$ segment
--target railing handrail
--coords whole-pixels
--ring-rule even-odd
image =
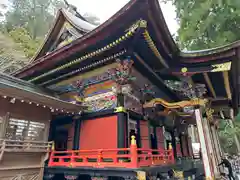
[[[174,162],[173,150],[156,149],[136,148],[136,146],[132,146],[129,148],[103,149],[81,150],[56,151],[54,149],[51,153],[50,157],[49,166],[92,166],[117,167],[134,168],[146,166],[156,165],[160,165]],[[104,159],[111,159],[111,162],[105,162]],[[88,161],[88,159],[95,159],[95,161],[93,162]],[[58,162],[53,161],[58,158]],[[81,159],[81,161],[76,161],[76,159]],[[119,161],[120,158],[124,161]]]
[[[0,149],[1,151],[16,150],[20,151],[28,149],[27,150],[29,151],[34,150],[34,152],[36,152],[35,150],[37,149],[42,150],[46,150],[44,151],[49,152],[51,149],[54,143],[51,140],[50,142],[44,141],[38,141],[18,140],[0,139]]]
[[[0,139],[0,141],[11,142],[22,142],[27,143],[25,142],[30,143],[53,143],[53,141],[42,141],[28,140],[18,140],[4,139]]]
[[[131,143],[130,148],[101,149],[83,150],[56,151],[53,150],[50,155],[50,157],[48,165],[51,166],[76,167],[80,166],[101,167],[111,167],[132,168],[136,168],[169,163],[173,163],[174,159],[172,147],[170,144],[169,150],[157,149],[151,149],[137,148],[135,136],[131,136]],[[62,156],[61,153],[65,153]],[[56,154],[60,154],[57,157]]]
[[[59,153],[74,153],[89,152],[98,152],[102,151],[103,152],[118,151],[128,151],[131,149],[129,148],[118,148],[114,149],[90,149],[92,150],[87,149],[75,150],[59,151],[54,151],[52,152]]]

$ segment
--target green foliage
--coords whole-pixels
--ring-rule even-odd
[[[6,26],[8,31],[10,31],[17,27],[22,27],[26,29],[29,33],[32,39],[36,39],[38,37],[44,37],[44,36],[47,32],[52,24],[54,17],[54,12],[56,12],[56,8],[58,8],[59,2],[58,4],[58,0],[12,0],[12,6],[10,10],[6,13]]]
[[[54,16],[58,9],[63,6],[62,1],[58,0],[11,0],[11,7],[5,15],[6,17],[4,22],[0,26],[2,32],[13,39],[16,43],[20,45],[26,56],[26,57],[31,58],[36,52],[44,38],[47,32],[53,24]]]
[[[9,73],[11,73],[24,66],[29,63],[29,59],[27,58],[22,50],[22,47],[20,47],[20,44],[15,43],[9,36],[0,32],[0,72]]]
[[[229,122],[228,120],[221,120],[219,124],[219,130],[218,128],[220,139],[221,144],[224,151],[225,152],[227,152],[231,154],[236,154],[237,152],[236,143],[234,138],[236,135],[239,139],[240,131],[240,122],[239,122],[235,120],[233,124],[233,128],[232,126]]]
[[[56,14],[58,9],[66,6],[62,0],[9,0],[11,3],[11,7],[5,15],[5,21],[0,23],[0,31],[8,37],[10,37],[21,47],[23,52],[25,53],[26,57],[31,58],[35,54],[37,50],[40,46],[46,34],[53,24],[54,17]],[[99,24],[99,19],[95,16],[90,14],[85,14],[85,18],[95,24]]]
[[[17,28],[16,28],[9,32],[9,36],[12,37],[13,40],[21,46],[25,54],[28,58],[31,58],[36,52],[39,47],[40,44],[42,39],[32,39],[30,35],[26,29],[21,27]]]
[[[201,49],[212,48],[217,46],[221,46],[235,41],[240,39],[240,33],[238,33],[240,26],[240,0],[171,0],[176,7],[177,17],[180,24],[180,29],[178,30],[179,40],[179,44],[182,49],[195,50]]]

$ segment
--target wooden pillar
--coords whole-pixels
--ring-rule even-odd
[[[126,148],[128,145],[128,117],[126,111],[124,107],[124,94],[120,93],[118,94],[117,95],[117,107],[115,113],[116,111],[117,117],[117,147],[120,148]]]
[[[164,149],[167,150],[167,143],[164,135],[165,133],[165,126],[162,126],[163,135],[164,139]]]
[[[126,137],[128,137],[127,126],[127,114],[124,112],[117,112],[117,136],[118,138],[117,143],[117,147],[120,148],[126,148],[128,143],[128,140],[126,143]]]
[[[215,126],[213,126],[215,125],[211,126],[211,132],[213,139],[213,143],[216,155],[216,158],[217,164],[220,164],[222,160],[221,157],[222,157],[221,152],[221,147],[219,143],[218,144],[218,139],[217,135],[218,137],[217,131]]]
[[[187,139],[185,134],[181,134],[180,136],[180,140],[182,152],[183,157],[188,157],[188,148]]]
[[[197,141],[195,129],[194,125],[191,125],[191,134],[192,136],[191,137],[192,143],[196,143]]]
[[[137,147],[140,148],[142,147],[141,138],[141,132],[140,123],[140,119],[137,119],[137,138],[136,136],[137,143]],[[128,122],[127,123],[128,125]]]
[[[201,110],[199,109],[195,109],[195,114],[197,126],[199,137],[200,142],[201,146],[201,151],[204,167],[204,168],[206,179],[213,180],[214,178],[213,168],[210,159],[210,155],[207,143],[207,139],[205,135],[206,131],[204,128],[203,124],[203,120]]]
[[[231,66],[231,76],[232,84],[231,82],[232,90],[232,101],[234,113],[234,117],[235,116],[238,114],[239,110],[238,108],[239,104],[239,84],[240,76],[239,78],[240,72],[240,61],[239,63],[240,59],[240,48],[237,48],[236,51],[236,56],[233,58]]]
[[[189,157],[191,157],[192,159],[193,155],[192,142],[191,136],[190,138],[189,136],[187,137],[188,141],[188,147]]]
[[[51,120],[49,120],[48,123],[45,124],[44,136],[43,139],[44,141],[48,141],[48,140],[50,129]]]
[[[181,135],[182,136],[180,132],[179,137],[179,143],[181,155],[181,157],[184,157],[183,148],[183,144],[182,139]]]
[[[81,124],[81,119],[75,119],[74,122],[75,120],[74,126],[74,130],[73,145],[73,150],[77,150],[80,149],[80,138]]]
[[[164,149],[164,138],[163,131],[162,127],[156,127],[156,133],[157,141],[157,145],[158,149]]]
[[[51,119],[49,126],[51,126],[49,128],[48,137],[48,141],[53,141],[56,128],[55,122],[52,117],[52,121]]]
[[[172,145],[174,154],[174,159],[177,159],[177,148],[176,139],[174,134],[174,130],[173,132],[171,132],[172,141]]]
[[[190,157],[190,151],[189,147],[190,149],[189,145],[190,147],[188,135],[189,134],[185,135],[186,146],[187,150],[186,149],[187,155],[187,157]]]
[[[215,178],[216,177],[220,176],[219,175],[219,173],[217,161],[216,152],[213,146],[214,142],[212,137],[211,134],[211,129],[209,121],[209,119],[205,118],[203,118],[203,127],[205,131],[206,141],[206,142],[208,146],[209,156],[211,157],[209,157],[213,170]]]
[[[155,146],[154,149],[158,149],[158,145],[157,134],[156,126],[154,124],[153,129],[154,143]]]
[[[180,157],[178,158],[182,157],[181,145],[180,140],[178,137],[178,142],[177,140],[176,145],[177,157]]]
[[[6,114],[2,119],[2,124],[0,124],[0,138],[4,139],[5,137],[6,132],[7,130],[9,119],[10,114],[8,111]]]

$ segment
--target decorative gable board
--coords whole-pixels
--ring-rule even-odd
[[[66,45],[70,43],[83,35],[88,32],[92,30],[96,27],[88,22],[85,21],[74,15],[74,14],[63,9],[60,9],[53,25],[45,39],[44,43],[43,44],[33,59],[33,61],[36,61],[42,57],[55,50],[61,48]]]

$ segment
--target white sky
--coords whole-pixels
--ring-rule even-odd
[[[95,15],[100,18],[101,23],[102,23],[108,19],[124,6],[124,5],[130,1],[131,0],[67,0],[69,3],[75,5],[78,9],[78,11],[82,14],[86,13],[90,13]],[[178,25],[175,19],[176,15],[175,11],[175,7],[170,3],[165,4],[161,3],[160,5],[162,10],[169,29],[171,33],[171,34],[175,34],[179,26]],[[7,4],[7,0],[0,0],[0,3]]]
[[[101,23],[102,23],[108,19],[126,4],[130,0],[68,0],[69,3],[75,5],[80,13],[83,14],[87,12],[95,15],[100,18]],[[168,4],[161,3],[161,8],[162,10],[167,23],[171,34],[175,34],[178,28],[178,25],[175,19],[176,15],[175,11],[175,7],[170,4],[172,3],[166,3]]]

